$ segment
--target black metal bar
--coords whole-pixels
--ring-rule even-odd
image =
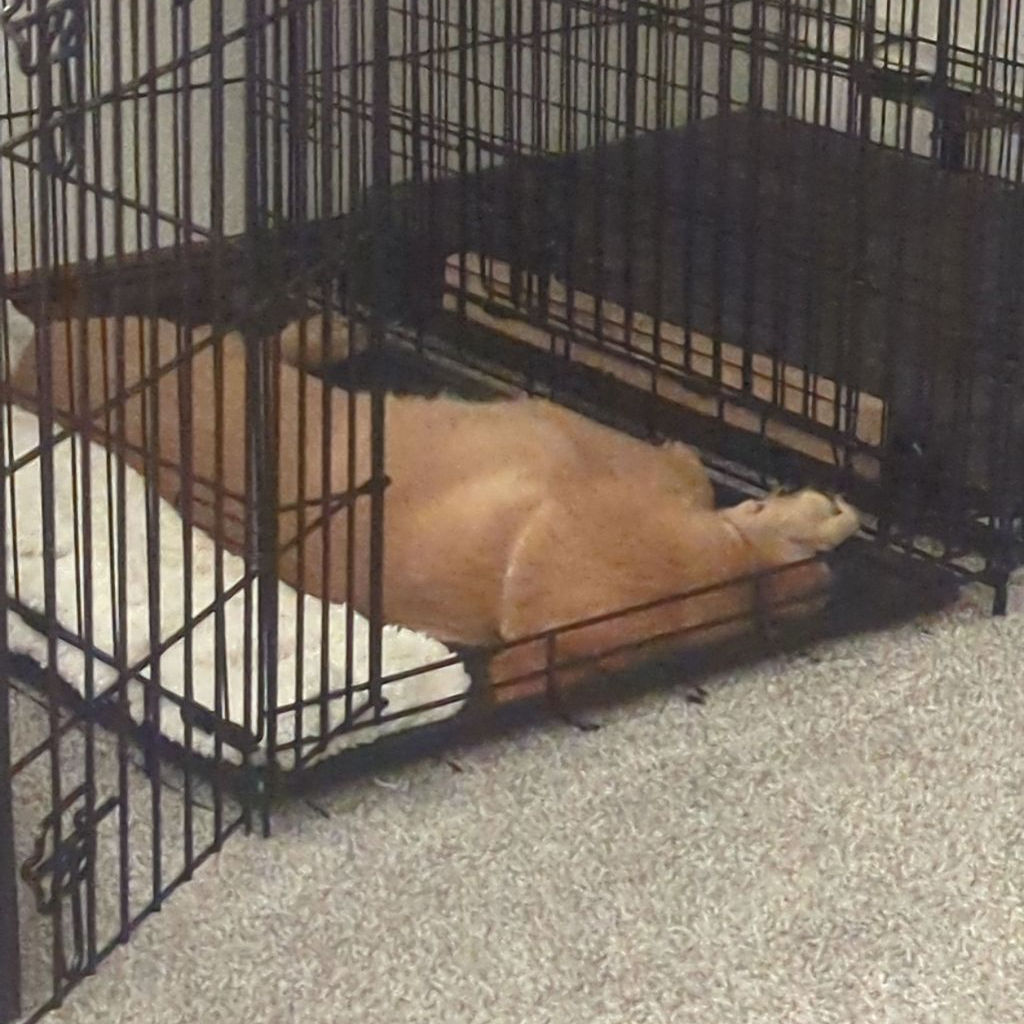
[[[347,517],[345,536],[345,618],[346,642],[344,656],[345,704],[345,720],[350,721],[355,711],[353,689],[355,682],[354,645],[351,640],[354,635],[355,612],[354,605],[356,570],[356,528],[358,508],[354,508]],[[356,3],[349,6],[348,27],[348,51],[350,71],[347,78],[348,88],[355,103],[362,95],[361,79],[358,70],[361,57],[360,8]],[[362,142],[359,119],[353,115],[349,120],[347,181],[349,205],[355,207],[362,186],[361,167]],[[355,400],[347,401],[346,424],[347,440],[345,485],[348,489],[358,486],[358,450],[361,443]],[[328,446],[324,444],[321,455],[322,518],[328,514],[327,496],[330,490],[331,462]],[[321,723],[326,726],[328,719],[329,661],[327,652],[323,650],[321,665],[322,684]],[[329,571],[331,548],[331,532],[325,530],[321,571],[324,579]],[[322,412],[326,429],[332,425],[330,396],[324,388]],[[347,233],[345,240],[350,264],[355,254],[358,240]],[[347,323],[350,329],[356,324],[355,311],[349,306]],[[328,610],[325,603],[322,622],[325,632]],[[338,33],[344,29],[344,19],[338,17],[337,22]],[[433,32],[435,22],[431,20],[430,27]]]
[[[13,811],[13,752],[11,742],[11,685],[5,668],[8,657],[8,584],[8,560],[6,556],[0,562],[0,1024],[10,1024],[21,1014],[21,970],[19,908],[17,888],[16,845]],[[7,552],[17,541],[8,528],[8,487],[0,485],[0,551]],[[0,288],[0,335],[5,342],[0,353],[0,366],[5,374],[11,373],[11,350],[7,343],[9,327],[6,302]],[[8,417],[3,414],[0,418],[0,453],[8,454]],[[0,281],[4,279],[7,261],[4,249],[0,246]],[[7,237],[4,210],[0,202],[0,238]]]
[[[265,330],[252,323],[245,326],[245,395],[247,448],[246,471],[248,558],[257,575],[256,677],[271,764],[276,743],[278,663],[278,604],[277,551],[279,486],[277,445],[275,369]],[[251,30],[246,34],[246,223],[251,242],[248,253],[249,286],[255,288],[261,277],[261,239],[267,227],[269,152],[266,136],[268,124],[265,93],[256,87],[266,79],[266,40],[258,30],[263,0],[247,0],[246,18]],[[260,809],[263,835],[270,835],[270,805],[265,799]],[[247,615],[247,634],[251,630]]]
[[[322,77],[320,123],[320,194],[321,216],[330,217],[345,208],[342,198],[346,182],[344,168],[334,166],[349,144],[348,161],[354,163],[353,137],[357,137],[355,117],[351,115],[348,137],[329,114],[337,106],[335,96],[344,92],[338,85],[344,80],[340,70],[334,71],[339,59],[344,53],[343,37],[344,23],[332,4],[322,6],[319,45],[314,39],[311,50],[319,57]],[[330,723],[330,706],[327,695],[330,688],[331,649],[334,642],[329,604],[324,600],[320,610],[320,689],[318,707],[318,740],[326,736]],[[321,485],[322,557],[321,568],[322,578],[326,579],[336,547],[335,530],[329,529],[323,517],[329,506],[327,499],[333,477],[332,455],[327,444],[321,444]],[[332,276],[323,282],[324,298],[320,335],[324,343],[337,328],[339,299],[344,302],[346,293],[343,282]],[[350,600],[346,600],[344,668],[347,692],[353,677],[353,632],[354,612]],[[352,488],[355,474],[355,408],[349,403],[346,488]],[[354,558],[354,514],[350,505],[346,521],[346,597],[351,595],[350,581]],[[334,406],[328,388],[321,389],[321,414],[323,437],[334,437]],[[351,694],[345,692],[346,720],[351,708]],[[353,320],[345,321],[351,340]]]
[[[571,333],[574,327],[575,315],[575,263],[578,251],[579,206],[578,199],[579,191],[578,162],[573,156],[567,160],[562,180],[562,193],[561,197],[563,236],[559,241],[562,253],[561,274],[566,293],[567,314],[570,334],[562,347],[562,353],[567,360],[572,358]],[[574,24],[575,7],[571,0],[561,0],[560,14],[562,21],[557,50],[561,66],[560,92],[563,114],[561,148],[564,153],[573,154],[578,147],[577,130],[575,122],[579,81],[576,71],[578,60],[575,50],[578,34]]]
[[[847,398],[844,404],[837,392],[833,410],[833,424],[841,441],[836,453],[841,460],[841,482],[844,487],[849,479],[850,427],[854,420],[851,397],[862,384],[860,369],[865,339],[864,321],[868,298],[864,284],[869,270],[867,263],[867,239],[871,214],[868,154],[874,122],[871,97],[860,97],[861,106],[856,119],[860,143],[852,177],[853,202],[856,210],[853,219],[853,234],[848,255],[847,283],[842,298],[843,306],[842,329],[838,334],[835,379],[837,387],[845,385]],[[854,38],[854,45],[862,46],[861,52],[866,63],[874,52],[876,35],[876,0],[865,0],[861,39]]]
[[[654,60],[654,90],[656,151],[654,157],[653,181],[654,203],[661,209],[667,201],[669,173],[666,133],[674,124],[674,95],[676,90],[674,74],[678,59],[674,36],[667,29],[667,15],[654,24],[655,38],[653,55],[647,53],[648,61]],[[654,234],[652,263],[653,283],[649,312],[653,321],[651,348],[653,363],[650,384],[652,396],[659,394],[661,368],[665,358],[663,347],[666,277],[666,248],[668,233],[665,218],[654,217],[653,230]],[[656,414],[656,406],[652,402],[652,410],[648,418],[647,430],[652,437],[658,436],[659,430]]]
[[[302,223],[309,217],[308,190],[309,157],[316,154],[317,135],[330,132],[330,118],[321,117],[312,127],[309,110],[307,51],[310,27],[307,8],[288,11],[287,71],[288,79],[287,108],[287,125],[289,184],[287,223]],[[293,691],[297,698],[304,693],[306,622],[304,593],[306,589],[306,540],[304,531],[307,505],[308,389],[304,377],[298,385],[298,450],[296,454],[298,487],[297,530],[299,539],[296,550],[297,568],[295,603],[295,664]],[[308,321],[303,317],[299,324],[300,363],[305,361],[310,339]],[[330,92],[331,64],[324,63],[320,70],[322,76],[321,91],[325,96]],[[304,310],[307,303],[307,281],[304,276],[300,283],[299,307]],[[301,735],[304,730],[304,716],[300,710],[295,717],[294,731]],[[328,646],[328,636],[321,630],[321,648]],[[270,712],[276,717],[279,712],[275,706]],[[321,328],[321,343],[327,333]]]
[[[178,375],[179,444],[181,475],[181,523],[183,614],[186,623],[192,618],[194,601],[193,588],[193,535],[192,512],[194,465],[194,410],[191,344],[195,332],[187,328],[177,330],[176,345],[177,355],[186,359]],[[193,132],[192,115],[193,94],[191,65],[185,65],[180,72],[180,95],[175,96],[173,129],[174,141],[175,211],[185,228],[176,232],[176,242],[180,247],[182,266],[182,302],[190,313],[193,300],[191,268],[193,204],[192,145]],[[187,759],[183,771],[182,851],[186,874],[190,873],[195,856],[194,783],[191,764]],[[172,10],[174,36],[185,53],[192,49],[192,9],[190,3]],[[187,630],[183,638],[184,698],[187,703],[194,699],[194,646],[192,630]],[[192,724],[186,717],[184,721],[184,746],[191,752],[194,744]]]
[[[85,427],[79,445],[80,461],[72,466],[77,476],[75,496],[81,493],[80,507],[75,509],[77,588],[79,596],[79,632],[87,649],[94,644],[95,614],[94,607],[95,581],[93,577],[94,553],[93,520],[91,512],[81,513],[93,508],[93,490],[90,427]],[[96,968],[98,939],[97,908],[98,876],[96,831],[90,828],[85,835],[84,866],[84,909],[79,910],[84,919],[78,923],[84,932],[80,937],[81,973],[90,975]],[[96,733],[94,723],[87,721],[83,725],[84,816],[87,821],[95,820],[97,813]],[[73,364],[81,368],[77,400],[84,407],[93,388],[86,349],[88,336],[84,311],[73,326],[77,332],[75,359],[69,361],[69,377]],[[78,188],[76,206],[76,262],[82,265],[88,258],[88,220],[89,192]],[[75,82],[73,94],[82,103],[86,96],[86,63],[84,53],[74,66]],[[74,132],[72,166],[86,167],[86,132]],[[85,658],[83,687],[87,701],[95,697],[95,659]],[[101,129],[97,124],[94,128],[93,141],[98,178],[102,176]],[[88,18],[84,8],[78,6],[72,16],[79,20],[77,31],[85,39]],[[97,251],[103,253],[101,217],[97,217]],[[68,380],[68,390],[73,402],[77,399],[74,379]]]
[[[376,3],[373,16],[372,73],[372,157],[371,222],[375,243],[373,247],[373,308],[370,325],[370,352],[375,355],[382,351],[384,336],[384,311],[392,308],[393,277],[388,258],[392,226],[389,198],[391,175],[390,10],[386,4]],[[370,393],[370,469],[373,486],[370,496],[369,579],[368,619],[369,623],[368,666],[373,704],[378,714],[384,710],[385,702],[381,691],[382,667],[382,637],[384,606],[385,426],[385,396],[380,384],[376,382]]]
[[[225,130],[224,55],[224,0],[210,0],[211,69],[211,88],[209,97],[210,209],[211,240],[210,275],[215,294],[222,293],[225,273],[224,217],[226,187],[223,139]],[[215,613],[215,671],[218,679],[214,692],[214,709],[219,718],[227,712],[227,685],[226,619],[223,598],[226,590],[224,559],[225,492],[223,487],[217,487],[214,498],[214,592],[217,609]],[[224,480],[224,456],[226,443],[223,346],[214,342],[212,372],[214,389],[213,432],[215,480]],[[213,786],[214,822],[214,844],[219,849],[224,830],[224,795],[221,786]],[[251,734],[257,726],[253,719],[252,680],[247,665],[243,681],[243,725]],[[246,832],[253,828],[251,804],[246,801],[244,813]],[[218,337],[222,328],[219,311],[212,325],[213,336]],[[214,757],[219,760],[223,753],[220,737],[215,735]],[[247,606],[249,587],[242,603]]]
[[[110,577],[110,603],[114,636],[115,657],[122,665],[127,658],[127,605],[125,589],[128,576],[125,497],[126,491],[126,428],[125,411],[123,407],[106,408],[104,414],[104,431],[112,440],[108,453],[106,468],[106,519],[110,548],[117,551],[116,563]],[[130,755],[126,738],[119,735],[117,740],[118,854],[118,941],[127,942],[131,929],[130,770]],[[126,389],[124,324],[119,283],[115,278],[112,300],[114,321],[113,338],[106,340],[114,346],[114,381],[110,381],[107,360],[104,364],[104,394],[108,395],[112,388],[122,395]],[[112,107],[112,141],[114,191],[119,195],[125,192],[125,175],[124,112],[120,103]],[[111,73],[115,81],[120,81],[123,67],[122,4],[111,5],[109,41]],[[112,243],[115,266],[121,265],[125,257],[125,217],[118,215],[113,218]],[[118,696],[120,713],[128,715],[128,694],[123,690]]]
[[[0,1024],[10,1024],[21,1014],[21,961],[15,837],[13,813],[12,758],[10,727],[10,680],[5,674],[0,677]],[[6,603],[0,595],[0,655],[6,660],[6,646],[7,624]],[[2,524],[5,520],[6,502],[0,496],[0,535],[6,539]],[[0,568],[0,578],[6,585],[6,572]]]
[[[620,210],[623,245],[623,254],[621,271],[623,300],[624,342],[628,350],[633,344],[632,330],[635,311],[634,279],[638,272],[637,264],[639,256],[636,235],[636,223],[638,200],[636,141],[640,128],[638,121],[639,83],[640,69],[638,0],[628,0],[624,13],[624,60],[621,72],[624,76],[624,167]],[[653,421],[649,426],[653,433]]]
[[[607,167],[609,154],[605,148],[610,119],[607,108],[608,103],[605,77],[608,72],[606,32],[600,28],[592,34],[591,44],[594,52],[593,64],[590,68],[591,87],[587,100],[589,107],[589,129],[587,143],[596,153],[590,172],[593,177],[591,210],[593,241],[589,261],[592,267],[595,327],[599,343],[604,344],[604,317],[603,313],[606,273],[606,204],[609,198]]]
[[[42,524],[42,548],[44,603],[46,622],[46,704],[49,732],[55,736],[60,729],[59,682],[56,676],[58,650],[57,625],[55,478],[53,446],[43,441],[39,463]],[[35,213],[40,226],[38,259],[44,270],[51,271],[54,265],[54,250],[60,245],[56,216],[57,158],[54,131],[41,138],[40,182]],[[35,339],[38,379],[40,436],[45,438],[52,434],[54,423],[54,384],[52,352],[38,328]],[[51,997],[58,1006],[63,998],[66,980],[66,963],[63,903],[57,899],[52,913],[51,946]],[[49,748],[49,776],[50,816],[53,821],[53,845],[58,848],[63,838],[61,811],[64,789],[61,743],[57,739]],[[45,119],[52,115],[54,108],[51,77],[48,71],[39,76],[39,115]],[[38,295],[35,312],[37,325],[48,320],[50,297],[45,284]],[[47,55],[53,43],[51,25],[40,31],[39,43]]]
[[[702,158],[701,147],[695,144],[686,147],[684,171],[684,205],[685,215],[681,228],[684,233],[680,288],[682,301],[684,341],[683,346],[683,366],[690,371],[693,365],[693,314],[696,291],[694,272],[697,256],[696,232],[694,228],[699,210],[697,189],[701,174]],[[705,44],[703,21],[706,9],[706,0],[694,0],[687,49],[686,122],[691,125],[699,121],[703,115]]]
[[[146,564],[149,645],[152,650],[159,647],[161,630],[162,582],[160,499],[158,480],[161,416],[160,388],[158,384],[143,394],[145,462],[145,496],[147,529]],[[146,750],[150,790],[151,844],[151,892],[153,901],[158,903],[162,898],[163,854],[163,809],[161,776],[156,750]],[[146,187],[153,208],[159,204],[161,170],[159,160],[159,109],[157,95],[150,89],[145,109],[147,162]],[[145,691],[145,719],[155,735],[160,733],[160,712],[161,658],[157,656],[150,668],[150,682]],[[140,327],[140,365],[146,367],[150,376],[159,364],[158,319],[152,314]],[[156,0],[146,0],[144,21],[146,65],[152,67],[158,63]],[[144,233],[140,224],[140,248],[155,250],[159,245],[159,221],[150,215],[146,221]],[[137,137],[137,153],[142,150],[141,139]]]
[[[5,673],[0,676],[0,1024],[8,1024],[21,1014],[21,971],[19,907],[17,887],[16,844],[13,813],[13,794],[10,697],[11,690],[9,677]],[[0,570],[0,581],[5,586],[0,598],[0,656],[7,662],[6,564]],[[0,536],[6,545],[6,503],[4,489],[0,489]]]

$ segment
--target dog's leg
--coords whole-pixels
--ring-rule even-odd
[[[565,659],[559,653],[554,643],[541,640],[509,648],[499,652],[492,657],[489,668],[492,697],[496,705],[544,698],[555,715],[581,731],[589,732],[601,729],[598,723],[581,719],[571,711],[566,702],[567,691],[586,673],[586,669],[571,668],[559,669],[558,662]]]

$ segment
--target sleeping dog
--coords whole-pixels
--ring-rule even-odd
[[[695,452],[683,444],[651,445],[538,398],[477,403],[454,398],[386,397],[384,462],[389,480],[384,518],[384,620],[425,632],[450,644],[471,647],[503,645],[572,623],[720,583],[726,587],[504,650],[491,661],[496,700],[539,694],[551,681],[544,667],[551,652],[567,663],[554,677],[562,685],[630,659],[626,646],[647,639],[689,645],[750,628],[755,607],[782,615],[805,610],[815,602],[829,579],[825,565],[806,560],[843,542],[859,527],[856,513],[844,503],[810,491],[714,510],[711,484]],[[237,551],[244,546],[251,471],[247,471],[246,342],[237,334],[214,339],[206,329],[183,329],[167,322],[94,320],[50,324],[38,334],[9,306],[7,395],[32,409],[50,408],[55,418],[112,447],[137,469],[154,474],[161,496],[178,503],[184,515]],[[277,569],[281,579],[302,591],[369,611],[370,501],[365,495],[348,504],[334,500],[366,483],[371,474],[370,399],[330,388],[306,370],[346,356],[349,338],[343,322],[317,319],[289,326],[275,342],[265,416],[277,453]],[[760,583],[746,578],[767,569],[783,569]]]

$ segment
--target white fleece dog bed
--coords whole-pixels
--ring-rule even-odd
[[[343,749],[372,742],[382,736],[452,717],[464,704],[470,680],[461,662],[385,684],[385,720],[364,726],[372,714],[353,715],[360,728],[341,732],[303,763],[305,767]],[[71,635],[80,636],[81,590],[84,573],[81,534],[85,513],[81,496],[82,438],[71,436],[54,447],[56,619]],[[12,494],[8,491],[7,555],[8,591],[13,597],[16,565],[19,601],[34,613],[44,611],[43,538],[39,456],[14,472],[13,497],[17,533],[11,520]],[[116,469],[116,460],[99,444],[90,444],[87,454],[91,470],[93,645],[114,660],[116,620],[112,602],[116,570],[116,530],[108,512],[108,465]],[[127,467],[125,487],[127,578],[120,582],[127,609],[126,669],[141,662],[150,652],[145,483],[141,475]],[[293,704],[297,696],[314,701],[321,695],[321,601],[303,597],[305,621],[301,682],[296,683],[297,591],[280,583],[279,622],[278,707]],[[182,519],[173,506],[160,500],[160,637],[169,639],[185,625]],[[227,603],[224,614],[226,721],[244,725],[244,591],[240,589]],[[439,642],[411,631],[387,626],[383,636],[383,672],[386,677],[451,659],[451,653]],[[183,745],[186,729],[176,697],[185,696],[185,642],[182,638],[159,658],[160,733]],[[191,630],[193,702],[212,711],[215,707],[216,621],[211,614]],[[192,534],[192,616],[197,615],[214,601],[215,546],[210,536],[195,528]],[[10,443],[3,457],[16,459],[38,447],[41,427],[37,416],[20,408],[0,405],[0,412],[9,416]],[[329,691],[344,690],[346,627],[344,605],[329,606]],[[12,610],[8,617],[8,649],[46,666],[47,638]],[[56,669],[65,681],[84,693],[86,656],[75,644],[59,641]],[[353,676],[357,686],[368,679],[369,628],[364,617],[354,616]],[[136,723],[142,723],[151,668],[127,683],[129,712]],[[319,702],[304,707],[301,738],[315,741],[321,735]],[[118,680],[118,669],[94,659],[94,692],[100,694]],[[327,704],[327,736],[345,724],[345,698],[337,696]],[[295,739],[296,715],[291,710],[277,717],[277,744]],[[243,560],[224,552],[225,591],[243,577]],[[216,753],[213,736],[194,728],[191,749],[208,757]],[[279,752],[278,763],[285,770],[297,766],[294,749]],[[368,703],[366,689],[352,695],[354,712]],[[241,761],[241,752],[224,743],[223,760]],[[250,722],[256,723],[256,678],[252,678]],[[446,704],[394,718],[397,714],[447,699]],[[109,506],[117,517],[116,473],[110,474],[115,499]],[[252,760],[266,759],[262,747]]]

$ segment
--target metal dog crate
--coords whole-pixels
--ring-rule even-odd
[[[843,490],[868,514],[867,536],[851,543],[841,603],[783,643],[882,623],[947,602],[964,578],[991,583],[1001,610],[1010,571],[1021,561],[1022,318],[1017,247],[1024,225],[1024,84],[1019,5],[1006,0],[876,3],[872,0],[356,0],[9,0],[0,10],[0,298],[38,322],[167,321],[245,335],[247,427],[246,544],[237,581],[218,576],[204,604],[184,572],[184,625],[168,640],[153,614],[146,656],[128,656],[124,606],[132,586],[161,593],[161,550],[192,551],[193,527],[163,531],[153,476],[139,484],[144,525],[128,525],[124,469],[110,452],[100,458],[42,402],[40,441],[16,455],[11,404],[2,415],[4,582],[0,618],[0,1022],[37,1019],[61,1000],[238,829],[269,828],[273,791],[295,788],[332,739],[391,726],[418,707],[389,708],[387,695],[416,673],[387,672],[380,596],[388,470],[383,458],[385,391],[450,389],[481,399],[523,390],[543,394],[642,437],[683,439],[699,446],[726,496],[798,481]],[[363,678],[355,669],[350,618],[339,687],[324,654],[319,696],[307,701],[281,670],[274,503],[278,453],[269,416],[277,334],[292,318],[329,309],[351,321],[354,351],[324,377],[370,402],[372,471],[364,486],[343,498],[375,524],[359,559],[371,583]],[[476,713],[482,653],[456,652],[442,665],[468,665],[473,683],[447,702],[459,713],[330,761],[327,770],[351,771],[499,720]],[[220,683],[225,618],[234,601],[243,603],[241,717]],[[204,617],[218,636],[213,702],[195,699],[203,674],[192,656]],[[59,575],[59,558],[100,549],[104,530],[111,558],[103,574]],[[183,646],[184,689],[171,702],[160,669],[174,643]],[[17,536],[38,528],[34,605]],[[61,539],[54,495],[73,494],[73,540]],[[34,525],[16,484],[28,472],[42,498]],[[722,658],[757,656],[755,640]],[[90,501],[101,507],[103,531],[91,527]],[[129,563],[133,529],[143,556]]]

